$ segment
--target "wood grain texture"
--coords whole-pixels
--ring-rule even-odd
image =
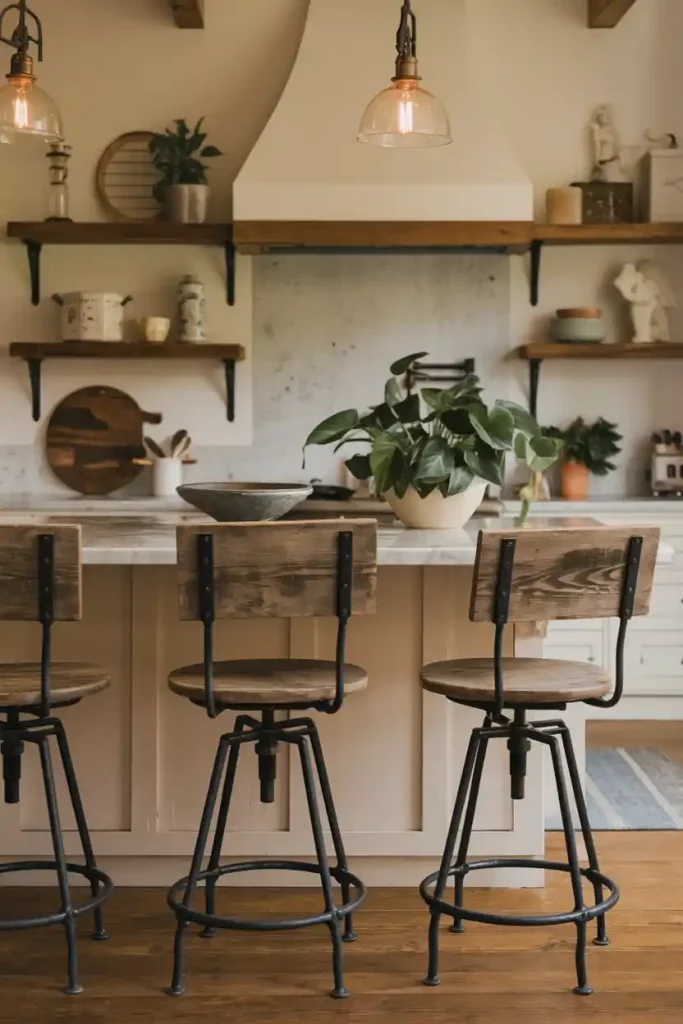
[[[533,228],[531,222],[502,221],[480,222],[421,222],[399,221],[384,222],[366,221],[301,221],[237,221],[234,225],[234,240],[238,249],[260,250],[297,247],[383,248],[457,247],[478,246],[501,247],[525,251],[531,243]]]
[[[675,342],[629,343],[608,344],[604,343],[585,343],[537,342],[522,346],[518,350],[519,358],[530,359],[574,360],[597,359],[601,360],[620,359],[658,360],[665,359],[683,359],[683,344]]]
[[[38,621],[37,537],[42,534],[51,534],[54,538],[54,584],[53,613],[55,620],[70,621],[80,620],[82,613],[81,529],[78,525],[50,526],[9,525],[0,527],[0,620],[11,621]]]
[[[33,241],[43,244],[142,244],[146,245],[165,244],[210,246],[226,244],[232,238],[232,226],[228,224],[177,224],[158,221],[78,222],[42,221],[38,222],[10,222],[7,226],[7,237]]]
[[[624,16],[635,5],[635,0],[588,0],[588,24],[590,28],[614,28]]]
[[[334,699],[336,683],[336,664],[331,661],[295,659],[264,659],[220,662],[214,663],[214,692],[219,703],[230,706],[237,704],[251,706],[299,703]],[[205,689],[203,664],[196,664],[174,670],[169,677],[169,688],[174,692],[195,701],[203,699]],[[345,694],[366,689],[369,677],[364,669],[349,663],[345,668]]]
[[[246,353],[243,346],[231,344],[195,343],[174,343],[173,341],[157,344],[142,342],[82,342],[58,342],[54,343],[18,342],[10,344],[10,356],[24,358],[42,359],[46,358],[69,359],[83,358],[112,360],[131,359],[180,360],[216,360],[233,359],[238,362],[244,360]]]
[[[162,989],[168,984],[174,921],[166,905],[164,889],[119,889],[105,907],[105,922],[112,938],[104,945],[87,941],[87,920],[79,921],[79,950],[85,990],[75,1001],[62,995],[65,957],[63,931],[57,928],[3,934],[0,943],[3,1024],[123,1024],[212,1024],[233,1018],[241,1024],[409,1024],[588,1024],[680,1024],[683,1001],[683,876],[683,832],[653,833],[602,833],[596,837],[602,868],[619,883],[623,898],[608,916],[612,945],[608,950],[588,946],[588,970],[596,995],[588,1000],[572,996],[574,928],[564,925],[545,928],[508,928],[466,924],[462,935],[441,934],[440,988],[426,991],[420,983],[426,967],[428,914],[415,888],[373,888],[354,920],[360,941],[345,947],[346,982],[352,997],[340,1006],[329,1001],[330,937],[323,927],[283,933],[222,932],[214,941],[202,941],[188,930],[187,997],[170,1001]],[[219,913],[256,917],[316,914],[322,909],[318,888],[217,887],[216,900]],[[466,889],[466,904],[480,910],[537,914],[569,908],[572,899],[567,875],[549,874],[545,890]],[[55,907],[55,888],[2,888],[3,913],[9,917]],[[552,834],[547,839],[547,857],[552,860],[566,859],[562,835]]]
[[[98,692],[106,688],[111,681],[102,668],[95,665],[71,662],[69,663],[52,663],[50,669],[50,695],[53,704],[82,698]],[[41,695],[41,667],[39,663],[9,663],[0,665],[0,706],[29,707],[39,703]]]
[[[205,24],[204,19],[204,0],[171,0],[171,6],[176,24],[179,28],[188,29],[203,29]]]
[[[137,460],[147,458],[142,439],[144,423],[160,423],[161,417],[157,414],[143,412],[131,396],[115,388],[98,386],[78,390],[65,397],[53,410],[46,430],[46,452],[49,465],[59,480],[77,492],[90,495],[105,495],[126,485],[136,478],[142,470],[142,466]]]
[[[495,596],[502,539],[514,538],[516,543],[509,611],[509,622],[567,619],[603,618],[618,616],[629,542],[633,535],[643,537],[643,545],[633,615],[647,615],[660,534],[659,528],[633,526],[627,528],[599,527],[556,529],[522,528],[518,530],[489,530],[480,532],[473,580],[470,616],[473,621],[493,621]]]
[[[198,620],[197,535],[211,533],[214,540],[215,613],[217,618],[284,617],[335,616],[337,607],[336,585],[337,581],[338,539],[340,532],[353,532],[353,569],[352,602],[353,614],[374,614],[376,606],[377,566],[377,523],[373,520],[332,520],[296,522],[267,522],[251,524],[212,524],[177,527],[179,602],[180,619]]]
[[[563,225],[537,224],[533,226],[533,237],[537,240],[549,245],[631,244],[681,244],[683,240],[683,223],[621,223],[617,224],[597,224]]]
[[[520,658],[504,658],[503,663],[504,693],[504,706],[511,706],[533,704],[576,702],[605,695],[610,692],[612,685],[609,675],[601,668],[579,663],[548,659]],[[487,703],[495,701],[494,664],[491,658],[439,662],[428,665],[421,670],[420,677],[423,688],[458,701]]]

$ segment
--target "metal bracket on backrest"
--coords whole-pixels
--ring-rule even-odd
[[[198,595],[198,615],[204,626],[204,674],[206,711],[211,719],[216,718],[218,713],[215,704],[213,670],[213,626],[215,615],[214,569],[214,539],[212,534],[198,534],[197,539],[197,573]]]
[[[351,616],[352,604],[352,574],[353,552],[353,532],[345,531],[338,534],[338,561],[337,584],[337,615],[339,619],[347,619]]]
[[[37,539],[37,571],[38,593],[38,619],[41,624],[46,625],[52,623],[54,615],[54,534],[40,534]]]
[[[627,620],[632,617],[643,543],[643,536],[632,536],[629,542],[628,554],[619,614],[622,620]]]
[[[516,543],[515,538],[504,538],[501,543],[500,555],[494,605],[494,621],[498,626],[507,623],[509,608]]]

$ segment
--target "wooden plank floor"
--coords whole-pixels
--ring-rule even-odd
[[[0,934],[0,1023],[158,1024],[333,1024],[517,1024],[572,1024],[579,1021],[603,1024],[682,1024],[683,1006],[683,833],[604,833],[598,836],[604,870],[622,883],[622,900],[611,916],[612,947],[605,949],[589,948],[589,973],[597,994],[588,1000],[573,996],[573,927],[520,929],[468,925],[464,936],[442,935],[442,987],[432,990],[419,984],[426,965],[426,910],[413,890],[373,890],[357,921],[360,940],[346,949],[347,983],[353,996],[342,1003],[329,999],[330,959],[327,931],[320,929],[284,934],[222,934],[210,943],[191,933],[188,942],[188,995],[174,1000],[161,992],[170,977],[173,923],[161,891],[120,890],[105,910],[111,941],[103,944],[88,942],[83,926],[79,945],[85,993],[71,999],[59,991],[64,978],[65,954],[61,929]],[[512,910],[569,907],[567,879],[557,877],[545,891],[467,891],[474,906]],[[261,914],[268,899],[283,913],[317,907],[320,899],[314,891],[221,890],[220,905]],[[55,904],[51,890],[0,890],[0,913]],[[549,836],[549,855],[562,856],[560,837]]]

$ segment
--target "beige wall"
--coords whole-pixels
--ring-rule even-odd
[[[113,137],[132,128],[160,128],[170,117],[206,114],[213,139],[227,154],[212,170],[214,219],[229,214],[231,181],[258,136],[285,83],[301,37],[307,0],[206,0],[208,28],[202,33],[177,31],[170,21],[166,0],[34,0],[46,28],[46,59],[40,70],[41,83],[60,101],[74,154],[72,170],[73,215],[79,220],[99,217],[91,180],[97,156]],[[644,129],[683,132],[683,75],[679,58],[683,5],[679,0],[640,0],[616,31],[590,32],[585,28],[585,0],[470,0],[470,57],[486,87],[487,101],[507,129],[520,161],[533,181],[539,215],[545,188],[585,175],[588,168],[587,121],[595,103],[614,102],[625,142],[638,142]],[[249,260],[241,262],[237,306],[231,311],[224,302],[221,253],[168,249],[53,249],[44,252],[44,293],[85,288],[135,292],[131,316],[172,310],[174,283],[183,272],[197,271],[207,283],[211,337],[251,345],[252,313]],[[563,419],[578,412],[609,415],[625,428],[629,452],[621,474],[597,485],[606,492],[635,490],[640,480],[642,440],[653,428],[677,422],[679,388],[670,366],[604,366],[545,368],[540,410],[545,419]],[[248,445],[252,437],[250,363],[239,371],[238,420],[232,427],[225,422],[220,371],[207,366],[164,368],[163,379],[152,366],[113,369],[92,364],[46,367],[45,408],[76,386],[107,381],[128,389],[143,405],[164,412],[168,430],[187,425],[201,445]],[[615,332],[623,327],[623,311],[609,282],[620,262],[639,253],[626,249],[553,250],[545,257],[540,309],[529,310],[523,261],[511,259],[503,273],[510,276],[508,322],[486,347],[486,366],[533,331],[543,332],[547,316],[556,306],[601,302]],[[0,327],[3,341],[56,338],[57,312],[47,300],[37,311],[29,305],[25,259],[19,244],[0,244]],[[40,147],[30,144],[0,151],[0,220],[43,217],[46,199],[46,166]],[[0,359],[0,445],[30,445],[42,436],[30,420],[24,367]],[[275,320],[306,331],[306,302],[322,303],[302,263],[295,291],[263,296],[269,312],[277,304]],[[411,288],[412,274],[397,260],[397,275],[381,274],[379,288],[362,314],[364,324],[381,326],[393,303],[392,289]],[[432,284],[426,263],[419,287],[434,289],[425,306],[451,314],[448,274],[439,274]],[[465,322],[426,331],[443,334],[441,346],[456,355],[472,355]],[[375,360],[369,336],[359,357],[364,383],[384,379],[385,351]],[[495,383],[505,374],[510,397],[522,397],[526,384],[522,366],[508,364],[496,370]],[[286,414],[298,418],[302,437],[314,417],[302,392]],[[660,253],[678,288],[683,264],[678,249]],[[394,28],[392,20],[386,51],[378,54],[378,87],[385,78]],[[328,337],[301,338],[306,351],[331,345]],[[349,295],[357,272],[339,267],[340,281]],[[420,23],[429,22],[431,0],[416,0]],[[253,339],[258,354],[273,344],[265,329]],[[258,459],[241,450],[239,460],[258,476]],[[272,404],[273,392],[261,381],[262,401]],[[675,334],[683,330],[683,316],[675,313]],[[428,51],[422,69],[429,78]],[[457,97],[450,114],[457,121]]]

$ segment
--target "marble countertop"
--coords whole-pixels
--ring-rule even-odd
[[[21,522],[50,524],[69,522],[80,522],[83,533],[83,563],[93,565],[174,565],[176,561],[176,526],[185,523],[213,522],[183,502],[173,499],[162,508],[155,504],[125,502],[125,509],[113,501],[105,511],[102,501],[68,499],[55,504],[38,499],[30,505],[26,503],[0,509],[0,524]],[[477,535],[480,529],[513,527],[513,519],[477,517],[459,531],[431,530],[414,530],[403,527],[378,528],[378,564],[388,566],[424,566],[428,565],[469,566],[475,562]],[[598,524],[598,517],[574,516],[552,517],[532,516],[534,526],[552,528]],[[673,549],[662,543],[659,552],[658,562],[665,563],[673,561]]]

